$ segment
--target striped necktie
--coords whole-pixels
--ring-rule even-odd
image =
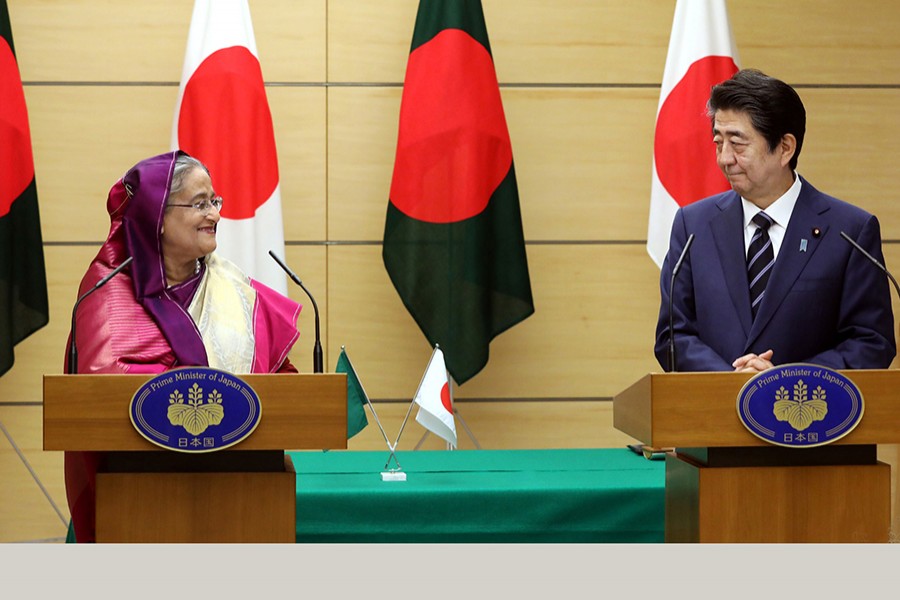
[[[748,276],[752,314],[755,318],[764,295],[766,286],[775,260],[773,247],[768,232],[769,227],[773,224],[773,220],[765,213],[761,211],[751,219],[758,226],[752,238],[747,255]]]

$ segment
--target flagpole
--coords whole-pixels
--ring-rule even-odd
[[[346,359],[351,370],[355,375],[356,381],[360,388],[374,418],[390,452],[388,460],[385,466],[386,469],[390,463],[392,456],[398,468],[402,469],[395,453],[395,446],[392,445],[370,399],[354,366],[346,351],[345,346],[341,345],[341,349]]]
[[[465,420],[455,407],[455,403],[453,400],[453,385],[456,384],[455,380],[450,375],[449,379],[451,382],[450,391],[451,401],[451,405],[453,408],[453,413],[459,420],[467,434],[474,444],[477,449],[482,449],[479,443],[468,426]]]
[[[424,381],[426,375],[437,351],[439,348],[439,344],[435,344],[433,351],[419,384],[409,406],[394,444],[395,449],[399,441],[410,415],[412,408],[415,403],[415,399],[419,392]]]
[[[345,351],[345,346],[341,345],[341,350],[345,352],[345,356],[353,372],[357,374],[357,382],[363,392],[363,395],[370,409],[383,436],[383,437],[390,448],[390,442],[383,427],[371,401],[369,398],[360,378],[359,379],[358,372],[353,365],[351,360]]]
[[[448,387],[450,402],[451,410],[451,414],[456,415],[457,413],[455,406],[454,397],[454,393],[455,381],[448,371],[444,371],[447,375],[448,381],[451,383]],[[446,450],[451,451],[454,449],[452,444],[448,441],[446,444]]]

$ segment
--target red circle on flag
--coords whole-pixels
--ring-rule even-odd
[[[195,70],[185,87],[179,114],[178,131],[179,148],[208,165],[216,192],[225,199],[221,216],[231,219],[253,218],[257,209],[271,197],[279,181],[276,149],[272,120],[266,97],[259,61],[245,46],[234,46],[211,53]]]
[[[654,148],[654,157],[658,178],[667,191],[681,207],[703,198],[731,188],[717,165],[712,137],[711,121],[707,115],[707,104],[712,86],[730,78],[738,69],[732,58],[727,56],[708,56],[693,63],[684,76],[668,95],[660,109],[657,119]]]
[[[5,39],[0,38],[0,106],[3,114],[0,120],[0,177],[0,217],[7,215],[13,203],[25,190],[34,178],[34,167],[28,119],[24,93],[16,60],[12,50]]]
[[[457,29],[446,29],[410,54],[402,98],[397,150],[390,193],[391,202],[409,217],[432,223],[452,223],[473,217],[485,209],[493,193],[507,175],[512,163],[512,152],[493,61],[486,48],[467,33]]]
[[[453,413],[452,404],[450,396],[449,386],[449,382],[444,383],[441,389],[441,401],[446,410],[452,415]]]

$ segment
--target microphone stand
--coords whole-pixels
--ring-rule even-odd
[[[323,366],[323,355],[320,338],[320,328],[319,313],[315,299],[297,276],[271,249],[268,253],[279,265],[294,282],[299,285],[309,298],[312,303],[314,309],[315,323],[315,342],[313,356],[313,373],[324,373]]]
[[[894,277],[880,261],[879,261],[863,248],[847,234],[843,231],[840,231],[840,235],[847,241],[857,250],[863,254],[866,258],[886,274],[893,285],[899,297],[900,297],[900,286]]]
[[[112,271],[101,279],[89,290],[78,298],[73,308],[71,318],[71,341],[69,351],[68,370],[68,374],[77,374],[78,370],[78,358],[76,340],[76,316],[77,310],[81,302],[91,294],[103,286],[132,262],[133,258],[128,257]]]
[[[670,284],[668,313],[669,311],[669,345],[668,352],[669,372],[675,372],[676,368],[676,355],[674,333],[673,298],[674,292],[674,286],[677,275],[681,268],[684,260],[694,239],[693,233],[688,237],[684,247],[673,269]]]
[[[673,268],[670,281],[668,307],[669,322],[668,327],[668,372],[676,372],[676,353],[674,333],[674,303],[673,299],[675,281],[690,248],[694,240],[695,234],[691,233],[688,237],[684,246]],[[626,446],[632,451],[648,460],[659,460],[664,458],[667,453],[673,451],[673,448],[661,448],[653,447],[643,444],[630,444]]]

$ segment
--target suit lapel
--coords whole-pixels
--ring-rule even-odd
[[[827,233],[828,224],[822,217],[828,206],[818,201],[818,192],[804,180],[802,184],[801,192],[796,203],[768,284],[756,318],[753,322],[747,342],[747,349],[751,346],[774,315],[779,307]],[[818,228],[820,232],[818,238],[812,235],[813,228]]]
[[[745,335],[749,334],[752,318],[746,269],[746,258],[743,245],[743,212],[741,203],[737,194],[731,193],[717,203],[721,213],[711,221],[710,225],[721,263],[728,293],[735,308]]]

